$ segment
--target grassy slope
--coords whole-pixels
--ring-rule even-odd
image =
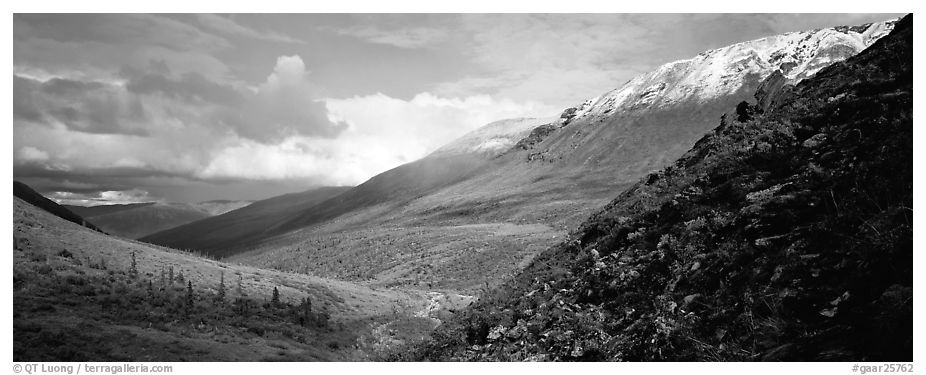
[[[764,114],[755,106],[744,105],[675,164],[635,184],[583,225],[574,239],[545,251],[519,277],[483,298],[436,332],[433,342],[415,349],[414,359],[453,360],[793,360],[910,361],[912,355],[912,16],[906,17],[891,34],[857,56],[828,68],[794,88],[772,94],[773,104]]]
[[[19,199],[14,197],[14,299],[14,357],[17,361],[58,360],[363,360],[404,340],[423,336],[436,325],[435,317],[444,317],[446,309],[467,303],[468,299],[447,295],[434,296],[412,290],[392,289],[374,289],[355,284],[301,275],[226,264],[134,241],[103,235],[55,217]],[[312,299],[313,313],[329,315],[327,324],[315,324],[321,320],[317,314],[306,327],[298,323],[298,304],[304,296]],[[168,273],[169,267],[193,284],[195,305],[188,314],[185,309],[186,291],[181,282],[165,282],[162,273]],[[274,286],[280,291],[282,307],[263,306],[271,297]],[[214,303],[223,274],[226,286],[225,304]],[[133,277],[130,271],[133,252],[136,258],[138,275]],[[241,309],[237,299],[250,300],[247,312]],[[395,326],[407,327],[405,332],[396,332]]]
[[[46,198],[27,185],[17,181],[13,181],[13,190],[14,196],[19,198],[56,216],[79,225],[83,225],[96,230],[100,229],[91,223],[87,222],[84,218],[68,209]]]

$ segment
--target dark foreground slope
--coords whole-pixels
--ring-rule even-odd
[[[911,361],[912,357],[912,14],[898,23],[894,31],[857,56],[827,68],[795,87],[777,87],[771,78],[757,96],[759,105],[742,104],[676,163],[634,185],[584,224],[572,239],[545,252],[513,281],[489,294],[437,330],[431,342],[411,350],[412,358],[436,360],[759,360]]]
[[[350,187],[323,187],[299,193],[288,194],[256,202],[242,208],[144,236],[140,240],[151,243],[176,248],[200,250],[213,255],[222,255],[222,250],[240,245],[261,236],[263,232],[283,219],[309,209],[317,204],[347,191]]]
[[[98,227],[88,222],[81,216],[45,197],[40,194],[27,185],[17,181],[13,181],[13,190],[14,196],[19,198],[24,201],[66,220],[98,231],[102,231]]]

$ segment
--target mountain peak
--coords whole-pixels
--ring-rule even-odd
[[[779,69],[791,84],[795,83],[814,74],[822,68],[856,54],[890,32],[897,20],[891,20],[856,26],[839,26],[808,31],[787,33],[739,43],[703,52],[692,58],[667,63],[650,72],[635,77],[619,88],[576,107],[570,108],[563,112],[564,123],[587,116],[599,116],[616,112],[633,112],[643,109],[663,107],[685,102],[701,103],[736,92],[750,81],[760,81]]]

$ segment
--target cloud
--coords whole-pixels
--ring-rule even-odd
[[[62,76],[74,79],[107,81],[113,78],[122,66],[146,67],[151,60],[163,60],[179,72],[197,72],[214,80],[229,77],[230,68],[213,54],[228,49],[233,45],[228,39],[208,32],[174,18],[177,16],[132,14],[18,14],[14,16],[14,72],[23,75],[30,74],[35,78],[45,79],[56,76]]]
[[[332,118],[349,125],[337,138],[316,138],[301,136],[292,136],[276,144],[264,144],[247,140],[235,142],[215,153],[209,164],[195,176],[204,179],[232,178],[265,179],[308,179],[324,185],[356,185],[376,174],[423,157],[443,145],[476,128],[498,119],[529,116],[540,113],[549,114],[556,110],[534,102],[520,103],[484,95],[459,98],[440,97],[429,93],[420,93],[408,101],[379,94],[342,99],[327,99],[326,104]]]
[[[169,67],[162,61],[158,62],[152,61],[150,71],[144,71],[126,66],[121,70],[121,75],[126,78],[125,88],[130,92],[138,94],[160,94],[173,99],[199,102],[203,101],[211,103],[233,106],[239,106],[244,100],[243,95],[233,87],[214,82],[197,72],[184,73],[175,78],[171,77]]]
[[[261,142],[277,142],[289,136],[300,135],[315,137],[332,138],[341,133],[347,127],[344,123],[330,120],[324,102],[315,98],[315,89],[309,79],[302,57],[296,56],[280,56],[277,60],[274,70],[254,94],[249,96],[242,106],[226,112],[222,115],[220,120],[232,126],[240,136]]]
[[[365,25],[336,30],[338,34],[355,37],[371,43],[378,44],[388,45],[401,48],[410,49],[427,47],[446,40],[448,38],[448,34],[446,30],[432,27],[405,27],[389,29],[385,29],[373,26]]]
[[[78,80],[67,78],[54,78],[44,81],[14,75],[14,116],[17,120],[53,126],[60,125],[79,132],[109,134],[177,136],[172,127],[184,129],[200,127],[210,129],[213,136],[231,131],[241,137],[260,142],[275,143],[293,135],[330,138],[336,136],[346,128],[346,124],[329,120],[327,108],[317,95],[301,57],[297,56],[280,56],[273,71],[262,84],[255,88],[217,82],[195,72],[173,74],[164,61],[152,61],[145,70],[123,66],[120,74],[124,82],[111,83]]]
[[[19,159],[25,162],[43,162],[49,160],[49,155],[45,152],[38,149],[34,147],[29,146],[25,146],[18,149],[17,155]]]
[[[60,124],[77,131],[104,134],[122,134],[143,135],[147,134],[142,125],[147,120],[144,108],[138,99],[126,95],[121,88],[96,82],[86,82],[60,78],[54,78],[44,82],[14,75],[14,119],[51,125]]]
[[[195,16],[201,24],[211,29],[222,33],[242,36],[250,38],[276,42],[302,44],[304,42],[280,33],[269,31],[259,31],[236,22],[230,18],[212,14],[199,14]]]
[[[162,200],[151,196],[149,192],[139,189],[130,189],[128,190],[108,190],[88,192],[62,191],[48,191],[44,194],[49,198],[59,204],[67,205],[92,206],[106,204],[127,204],[157,201]]]

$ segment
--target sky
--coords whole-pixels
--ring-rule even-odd
[[[886,20],[900,15],[888,14],[252,14],[14,14],[13,19],[13,176],[60,203],[87,205],[152,201],[192,202],[219,199],[257,200],[320,186],[358,185],[378,173],[417,159],[482,125],[505,118],[550,116],[610,90],[665,63],[694,56],[706,50],[779,33]]]

